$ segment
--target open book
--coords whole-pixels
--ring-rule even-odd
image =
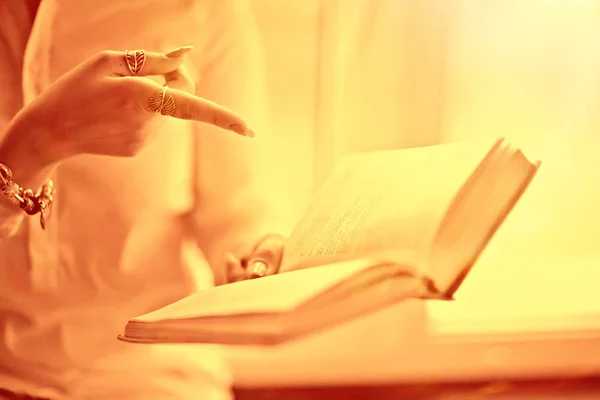
[[[540,162],[530,162],[521,151],[500,139],[493,143],[454,143],[427,147],[352,155],[339,164],[329,179],[317,193],[287,242],[279,275],[221,286],[192,295],[161,309],[129,321],[120,339],[133,342],[158,343],[276,344],[347,320],[407,298],[451,299],[490,239],[527,187],[537,170]]]

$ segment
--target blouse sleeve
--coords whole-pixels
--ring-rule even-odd
[[[288,233],[289,225],[286,220],[289,201],[277,187],[270,172],[278,166],[272,164],[269,155],[276,150],[272,145],[273,133],[269,128],[267,88],[261,43],[249,4],[244,0],[216,1],[207,15],[207,31],[202,48],[194,51],[196,58],[191,58],[197,78],[196,90],[198,95],[229,108],[242,116],[257,136],[253,139],[246,138],[205,125],[198,125],[195,148],[195,187],[196,203],[193,216],[196,238],[211,266],[219,265],[225,251],[237,252],[252,245],[266,232]],[[215,274],[218,284],[223,272],[216,270]]]
[[[0,99],[0,132],[5,129],[11,119],[23,105],[22,86],[22,67],[23,57],[35,16],[39,0],[8,0],[0,3],[0,85],[2,92]]]

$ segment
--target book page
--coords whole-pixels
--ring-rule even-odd
[[[317,193],[287,242],[282,263],[281,273],[307,266],[306,259],[314,260],[324,257],[331,261],[337,257],[345,259],[383,251],[400,251],[412,255],[411,259],[419,259],[423,257],[452,198],[491,148],[492,142],[486,141],[474,143],[458,143],[418,148],[358,154],[347,157],[336,169],[330,178]]]
[[[517,149],[505,145],[485,161],[485,165],[459,192],[449,208],[432,243],[430,254],[428,274],[434,281],[438,290],[452,296],[489,241],[526,189],[538,168],[539,162],[532,163]]]
[[[293,309],[327,290],[337,283],[350,279],[359,272],[384,262],[396,262],[400,264],[402,259],[397,257],[366,258],[328,265],[324,265],[287,274],[279,274],[258,279],[248,280],[215,287],[209,290],[201,291],[162,308],[134,319],[141,322],[155,322],[168,319],[181,319],[252,314],[285,312]]]

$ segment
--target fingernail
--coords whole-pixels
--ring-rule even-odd
[[[249,279],[253,279],[263,277],[267,274],[267,265],[262,261],[255,261],[250,264],[248,275]]]
[[[232,124],[228,126],[228,129],[240,135],[246,136],[249,137],[255,137],[254,132],[243,125],[237,124]]]
[[[188,53],[189,52],[195,48],[192,46],[183,46],[170,51],[171,52],[166,53],[166,56],[170,58],[176,58]]]

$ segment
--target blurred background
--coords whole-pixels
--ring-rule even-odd
[[[298,213],[305,207],[314,188],[320,185],[337,159],[350,152],[419,146],[464,139],[503,136],[524,147],[529,155],[544,162],[532,186],[493,241],[457,295],[459,302],[431,305],[430,314],[442,326],[445,322],[552,316],[571,321],[585,315],[600,316],[600,252],[600,211],[599,204],[600,162],[600,0],[308,0],[298,1],[250,0],[265,50],[274,140],[274,163],[280,164],[278,182],[286,189]]]

